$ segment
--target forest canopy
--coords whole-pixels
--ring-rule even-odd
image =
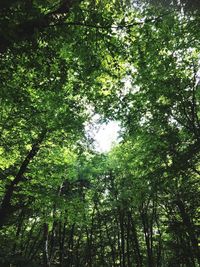
[[[0,266],[31,267],[85,267],[196,267],[200,265],[200,193],[199,188],[200,164],[199,160],[200,152],[200,6],[198,1],[104,0],[1,0],[0,5],[0,169]],[[93,137],[87,128],[96,114],[100,118],[99,123],[118,121],[121,126],[120,142],[114,145],[109,152],[101,153],[95,150]]]

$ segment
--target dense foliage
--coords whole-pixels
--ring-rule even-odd
[[[196,267],[200,265],[199,234],[199,207],[200,201],[199,182],[200,168],[199,164],[200,146],[200,54],[200,21],[198,5],[188,8],[188,1],[179,1],[175,9],[163,5],[157,6],[154,1],[138,1],[103,0],[21,1],[5,0],[0,2],[0,85],[0,200],[0,266],[41,266],[80,267],[84,266],[97,267]],[[94,114],[101,114],[102,121],[115,120],[121,122],[121,140],[109,153],[99,153],[93,148],[92,139],[86,129]]]

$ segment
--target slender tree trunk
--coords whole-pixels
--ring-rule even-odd
[[[117,225],[117,246],[118,254],[120,265],[120,267],[122,267],[122,257],[120,240],[121,239],[120,234],[120,226],[118,220],[119,219],[116,219]]]
[[[131,229],[131,225],[130,218],[127,214],[127,241],[126,239],[127,245],[127,267],[131,267],[131,261],[130,246],[130,241]]]
[[[115,248],[112,242],[109,232],[108,226],[105,220],[106,231],[107,237],[108,238],[111,251],[112,261],[112,266],[115,267],[116,266],[115,262],[116,258]]]
[[[90,233],[87,227],[86,228],[87,240],[87,244],[86,249],[87,249],[85,253],[86,253],[86,262],[87,266],[92,267],[92,229],[90,229]]]
[[[16,189],[18,185],[22,180],[23,182],[23,177],[26,171],[28,166],[31,161],[35,157],[39,150],[41,142],[42,142],[46,134],[46,130],[44,130],[39,136],[35,143],[33,145],[31,149],[28,153],[21,165],[21,166],[18,172],[15,177],[6,188],[6,190],[1,204],[0,211],[0,228],[4,225],[5,225],[10,216],[13,212],[13,208],[11,204],[11,200]]]
[[[24,255],[29,258],[30,255],[34,248],[35,244],[36,243],[37,243],[38,236],[35,238],[33,238],[32,234],[37,222],[36,223],[36,218],[35,221],[32,223],[31,228],[28,233],[27,236],[27,241],[25,246],[24,247]],[[31,243],[32,240],[32,245]],[[28,252],[29,249],[29,254]],[[30,249],[29,247],[30,245]],[[39,232],[40,234],[40,231]]]
[[[198,245],[198,241],[195,234],[194,225],[192,223],[190,218],[185,209],[184,203],[180,200],[180,199],[176,201],[176,203],[179,209],[181,217],[186,228],[191,241],[191,242],[193,249],[194,254],[197,260],[199,265],[200,265],[200,251]]]
[[[74,236],[75,222],[71,227],[69,235],[68,250],[68,265],[69,267],[73,266],[73,260],[74,256],[73,258],[74,240]]]
[[[122,267],[126,267],[126,263],[125,250],[125,238],[124,223],[124,212],[123,210],[119,210],[119,215],[120,229],[121,237],[120,235],[121,239],[121,245],[122,261]]]
[[[63,225],[63,227],[61,222],[59,222],[59,261],[60,267],[63,267],[64,249],[65,238],[66,232],[66,224]]]
[[[162,265],[162,234],[160,228],[159,221],[157,215],[157,211],[155,211],[155,219],[158,231],[159,236],[158,239],[157,253],[156,260],[156,265],[157,267],[161,267]]]
[[[49,239],[49,233],[48,224],[46,223],[44,223],[43,228],[43,237],[44,241],[43,254],[43,267],[50,267],[49,256],[48,246],[49,244],[48,245]]]
[[[27,258],[31,260],[32,261],[34,259],[37,254],[39,250],[39,249],[43,248],[43,235],[41,239],[40,238],[42,234],[43,229],[41,226],[40,228],[37,235],[34,240],[32,245],[30,246],[29,251]],[[31,238],[31,235],[30,236]]]
[[[144,232],[146,245],[147,253],[147,257],[148,267],[153,267],[153,261],[151,245],[151,232],[150,228],[151,226],[149,224],[148,217],[146,213],[147,212],[142,211],[141,213],[141,217],[143,226],[143,230]]]
[[[131,224],[131,237],[134,248],[135,253],[136,263],[137,267],[141,267],[143,266],[142,263],[142,258],[141,254],[140,249],[138,238],[137,232],[134,220],[133,219],[131,212],[129,210],[128,214],[129,220]]]
[[[14,245],[13,248],[13,254],[15,254],[16,249],[17,245],[17,241],[19,237],[22,227],[24,217],[24,213],[23,209],[20,213],[17,227],[16,233],[15,237],[16,235],[16,240]]]
[[[49,236],[50,236],[49,239],[50,240],[49,245],[50,249],[49,250],[49,259],[50,263],[52,262],[54,254],[55,241],[56,237],[55,235],[56,235],[57,222],[54,220],[51,232]]]
[[[80,259],[80,255],[79,251],[80,247],[80,243],[82,235],[81,231],[78,236],[78,239],[76,243],[75,254],[74,252],[75,256],[75,261],[74,266],[76,267],[81,266]]]

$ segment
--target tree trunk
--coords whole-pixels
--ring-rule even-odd
[[[121,247],[122,263],[122,267],[126,267],[126,263],[125,250],[125,240],[124,225],[124,212],[123,210],[119,210],[119,217],[120,227],[120,231]]]
[[[66,224],[63,225],[63,227],[61,222],[59,222],[59,261],[60,267],[63,267],[64,249],[65,238],[66,232]]]
[[[193,252],[197,260],[199,265],[200,265],[200,253],[198,245],[198,241],[195,234],[194,225],[192,223],[190,218],[185,209],[185,207],[183,201],[179,199],[179,200],[176,201],[176,203],[179,209],[181,217],[186,228],[191,241],[192,246],[193,248]]]
[[[137,267],[142,267],[142,258],[141,254],[140,249],[138,238],[137,232],[136,230],[135,223],[132,216],[131,212],[128,212],[128,216],[131,224],[131,230],[132,234],[131,236],[132,242],[134,246],[134,247],[136,262]]]
[[[149,225],[149,222],[148,217],[146,213],[147,212],[142,211],[141,213],[141,217],[142,221],[144,234],[145,238],[147,253],[147,257],[148,267],[152,267],[154,266],[153,261],[152,251],[151,244],[151,225]]]
[[[48,224],[46,223],[44,223],[43,228],[43,237],[44,241],[43,254],[43,267],[50,267],[49,254],[48,249],[49,233]]]
[[[130,241],[131,229],[131,225],[130,218],[127,214],[127,241],[126,239],[127,247],[127,267],[131,267],[131,261],[130,246]]]
[[[12,214],[13,210],[14,207],[11,205],[11,201],[14,193],[15,192],[18,185],[22,180],[23,182],[23,177],[26,171],[28,166],[31,161],[35,157],[39,150],[41,142],[42,142],[46,134],[46,130],[41,133],[36,141],[33,145],[31,150],[28,153],[26,157],[22,163],[20,168],[14,179],[10,183],[6,188],[6,190],[1,204],[0,213],[0,219],[1,217],[0,224],[0,228],[5,225],[11,214]]]

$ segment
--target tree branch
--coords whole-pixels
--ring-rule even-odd
[[[150,18],[143,21],[136,21],[132,23],[128,24],[124,24],[114,25],[110,24],[104,25],[86,23],[77,21],[75,22],[65,22],[53,24],[49,25],[48,27],[66,26],[78,26],[91,28],[98,29],[117,29],[130,28],[134,26],[138,26],[143,25],[146,23],[152,22],[156,22],[160,20],[161,18],[169,13],[156,17]]]

